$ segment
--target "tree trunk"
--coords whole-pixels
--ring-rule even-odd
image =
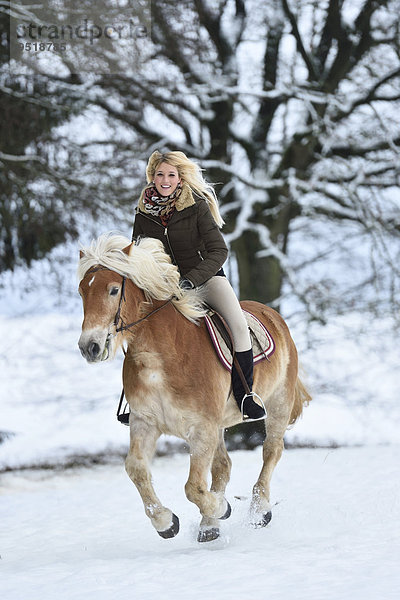
[[[279,297],[282,283],[282,272],[278,261],[274,256],[258,258],[257,253],[263,249],[257,233],[252,231],[247,231],[239,238],[233,242],[232,247],[237,260],[240,280],[240,299],[253,300],[268,304],[272,303],[275,299]]]
[[[247,230],[242,233],[241,237],[232,243],[232,248],[235,253],[238,265],[240,284],[240,298],[255,300],[267,304],[272,304],[280,297],[284,274],[284,270],[279,258],[274,254],[267,256],[258,256],[259,252],[265,252],[266,248],[261,242],[257,231]],[[290,201],[287,197],[287,189],[269,193],[268,207],[277,209],[273,216],[258,215],[255,207],[255,221],[268,228],[269,238],[274,246],[282,255],[286,255],[291,221],[300,214],[299,207],[295,201]],[[275,304],[275,309],[280,307]]]

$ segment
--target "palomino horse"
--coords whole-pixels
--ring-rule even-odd
[[[201,291],[182,291],[179,287],[179,273],[157,239],[143,238],[136,244],[121,236],[102,236],[81,252],[78,274],[80,280],[79,291],[83,299],[84,317],[79,344],[80,350],[88,362],[93,363],[113,357],[117,348],[124,345],[126,354],[123,367],[123,384],[130,407],[130,446],[125,469],[139,491],[147,515],[160,536],[168,539],[179,532],[179,521],[176,515],[159,501],[152,484],[150,466],[158,438],[164,433],[183,438],[190,447],[190,472],[185,488],[187,498],[198,506],[202,516],[198,541],[209,541],[219,536],[219,520],[230,516],[230,506],[224,494],[230,476],[231,462],[224,444],[224,428],[240,423],[242,416],[231,393],[230,374],[218,361],[204,323]],[[254,369],[254,390],[264,401],[267,410],[266,437],[263,449],[263,466],[253,490],[251,510],[253,524],[259,527],[267,525],[271,518],[270,481],[273,470],[281,456],[285,431],[301,414],[303,405],[311,399],[298,377],[297,352],[285,322],[275,311],[258,302],[244,302],[243,307],[257,316],[263,322],[274,338],[276,349],[270,360],[259,363]],[[210,468],[212,476],[211,487],[208,491],[207,478]]]

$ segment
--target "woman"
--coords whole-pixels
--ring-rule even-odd
[[[189,289],[202,286],[205,302],[220,314],[230,327],[233,339],[235,353],[251,392],[253,380],[253,357],[251,340],[246,321],[234,292],[221,267],[227,258],[228,250],[219,229],[224,223],[219,211],[217,199],[213,187],[203,179],[201,169],[182,152],[174,151],[162,154],[156,150],[150,157],[146,170],[147,185],[142,192],[136,212],[133,233],[135,239],[141,236],[157,238],[162,241],[167,252],[180,271],[182,288]],[[255,403],[251,394],[246,394],[245,389],[237,370],[233,366],[232,373],[232,385],[235,398],[244,415],[251,419],[261,419],[266,417],[265,410]]]

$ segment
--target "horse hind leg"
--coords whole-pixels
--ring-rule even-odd
[[[221,428],[219,442],[214,455],[211,471],[212,477],[211,491],[220,496],[224,497],[226,487],[230,479],[231,467],[232,463],[226,449],[223,430]],[[219,525],[219,521],[229,518],[231,514],[231,508],[229,502],[227,502],[227,509],[224,515],[218,519],[211,517],[203,516],[200,526],[198,537],[199,542],[211,541],[218,538],[220,534]]]
[[[157,440],[161,434],[158,430],[135,415],[135,418],[131,424],[130,437],[130,449],[126,459],[125,466],[127,473],[135,485],[142,499],[146,515],[149,517],[152,524],[160,536],[166,539],[176,536],[179,531],[179,519],[171,510],[163,506],[156,494],[151,481],[150,462],[154,454]]]
[[[202,517],[198,538],[199,542],[210,541],[219,537],[219,530],[218,521],[230,517],[231,509],[224,496],[225,488],[229,478],[231,464],[221,437],[218,441],[218,429],[210,426],[203,427],[191,436],[190,445],[191,454],[189,478],[185,486],[186,498],[198,506]],[[211,465],[213,479],[210,491],[208,491],[207,478]]]
[[[280,414],[274,415],[273,410],[268,412],[268,417],[266,423],[266,438],[263,445],[263,465],[257,481],[253,488],[251,507],[250,511],[252,524],[256,527],[265,527],[271,521],[272,515],[270,500],[270,482],[274,469],[281,457],[284,446],[283,437],[287,427],[288,420],[287,415]]]

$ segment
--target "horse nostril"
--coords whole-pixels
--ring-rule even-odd
[[[96,342],[91,342],[88,347],[88,354],[90,357],[90,358],[94,359],[99,355],[100,351],[100,347],[98,343]]]

